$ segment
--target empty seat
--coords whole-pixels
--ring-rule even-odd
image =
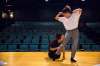
[[[34,39],[33,37],[31,41],[32,43],[33,44],[39,44],[39,36],[38,35],[34,35]]]
[[[26,44],[30,44],[32,39],[29,35],[27,38],[23,40],[23,43]]]
[[[8,45],[8,51],[16,51],[17,47],[17,45],[15,44],[13,45]]]
[[[13,39],[12,44],[20,44],[20,42],[21,44],[20,39]]]
[[[31,43],[30,47],[30,51],[38,50],[37,45],[32,44],[34,45],[32,45]]]
[[[0,44],[0,51],[7,51],[7,45]]]
[[[49,40],[48,35],[42,35],[41,42],[41,44],[47,44],[48,46]],[[40,40],[40,39],[39,38],[39,40]]]
[[[28,51],[29,47],[28,49],[28,45],[20,45],[20,49],[18,50],[23,51]]]
[[[48,45],[41,45],[41,50],[48,50]]]

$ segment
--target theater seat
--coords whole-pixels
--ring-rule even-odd
[[[37,45],[32,44],[31,46],[30,44],[30,51],[34,51],[39,49],[38,48]]]
[[[1,44],[0,45],[0,51],[7,51],[7,45]]]
[[[8,51],[16,51],[17,47],[16,44],[12,44],[14,45],[8,45]]]
[[[28,45],[20,45],[20,51],[28,51],[29,47],[28,49]]]

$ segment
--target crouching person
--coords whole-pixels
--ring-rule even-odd
[[[60,45],[63,44],[65,38],[63,34],[57,34],[56,37],[56,39],[50,42],[49,46],[48,55],[54,62],[55,60],[60,58],[61,54],[62,51],[63,53],[63,59],[62,57],[63,61],[65,58],[65,54],[64,47],[60,48],[59,52],[58,50]]]

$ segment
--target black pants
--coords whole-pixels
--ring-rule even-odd
[[[51,59],[56,60],[54,59],[59,59],[60,57],[60,55],[58,55],[57,56],[56,51],[49,51],[49,53],[48,54]]]

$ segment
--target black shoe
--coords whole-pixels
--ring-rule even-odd
[[[77,62],[75,59],[71,58],[71,62]]]

